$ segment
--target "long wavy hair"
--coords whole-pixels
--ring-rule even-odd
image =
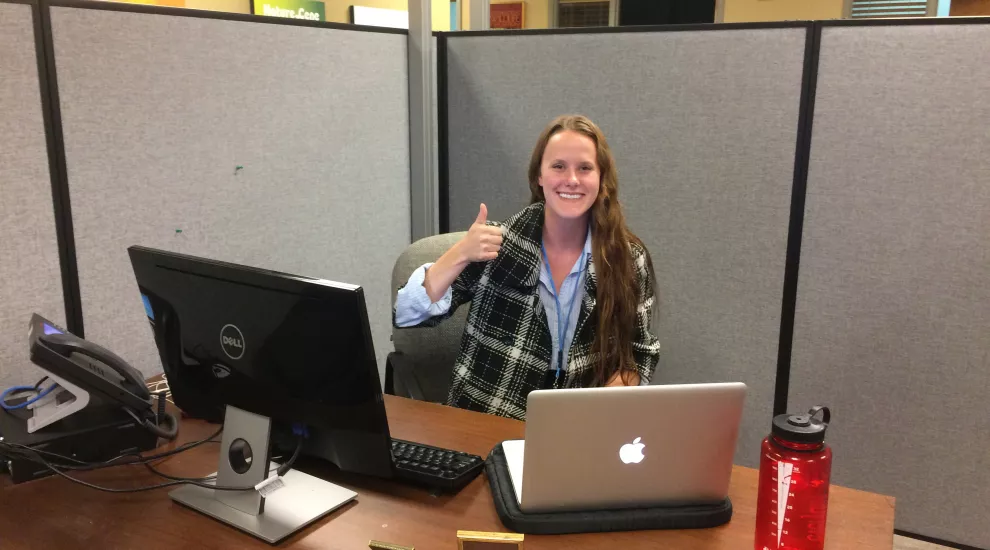
[[[597,277],[597,327],[592,346],[592,356],[598,359],[592,370],[592,379],[584,381],[593,386],[604,386],[617,371],[624,375],[637,372],[632,347],[635,338],[637,309],[640,298],[631,245],[639,245],[645,252],[649,274],[648,289],[655,288],[655,275],[652,261],[641,240],[628,229],[618,197],[618,178],[614,158],[604,135],[598,126],[588,118],[580,115],[563,115],[552,121],[542,132],[533,150],[528,170],[528,176],[531,193],[531,204],[546,200],[539,182],[544,152],[551,137],[560,132],[570,130],[588,137],[595,143],[597,162],[601,178],[598,195],[589,213],[592,233],[592,255]]]

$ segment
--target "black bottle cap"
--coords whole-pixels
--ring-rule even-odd
[[[826,407],[819,406],[813,408],[806,414],[783,414],[774,417],[772,424],[772,434],[783,440],[796,443],[823,443],[827,427],[830,420],[830,410]],[[822,415],[822,419],[815,418],[820,411]]]

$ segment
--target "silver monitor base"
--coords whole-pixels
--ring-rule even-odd
[[[256,515],[252,515],[231,507],[215,498],[215,490],[189,485],[178,488],[169,493],[171,499],[273,544],[278,542],[357,497],[355,492],[296,470],[291,470],[282,477],[285,486],[266,497],[263,512]]]
[[[173,500],[255,536],[272,544],[276,543],[355,498],[355,492],[296,470],[289,470],[280,480],[284,486],[264,496],[256,490],[236,491],[223,491],[191,485],[184,486],[171,492],[170,496]],[[279,466],[269,460],[271,422],[270,418],[227,405],[225,412],[224,427],[216,476],[216,485],[230,487],[254,487],[274,473]]]

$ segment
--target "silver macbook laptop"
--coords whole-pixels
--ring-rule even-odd
[[[746,387],[743,382],[533,391],[528,397],[525,439],[502,442],[519,508],[526,512],[617,509],[666,504],[716,502],[727,496]]]

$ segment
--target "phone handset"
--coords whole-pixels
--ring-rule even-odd
[[[70,334],[46,334],[39,337],[45,344],[67,358],[70,353],[78,353],[96,360],[108,366],[122,378],[127,389],[137,396],[146,399],[150,399],[150,393],[144,382],[142,374],[117,355],[103,347],[86,340],[81,339],[71,335]],[[101,377],[108,378],[104,372],[100,372]],[[93,365],[98,369],[99,365]]]

